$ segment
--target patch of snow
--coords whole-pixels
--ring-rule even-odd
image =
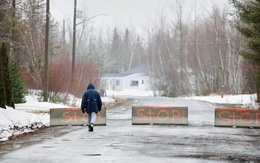
[[[106,93],[108,96],[126,96],[124,95],[131,96],[152,96],[154,95],[152,91],[142,91],[130,89],[127,89],[129,90],[121,91],[107,90]]]
[[[44,126],[48,126],[49,124],[49,114],[38,114],[28,113],[20,110],[16,110],[12,108],[8,107],[5,109],[0,108],[0,140],[8,140],[9,137],[14,135],[18,135],[24,133],[30,132],[36,130],[34,129],[40,128]]]
[[[16,104],[15,105],[15,106],[17,109],[18,110],[37,111],[35,110],[47,111],[51,109],[49,108],[62,108],[69,107],[69,106],[61,104],[57,104],[46,102],[39,102],[37,96],[28,95],[27,97],[26,95],[26,101],[27,101],[26,103]]]
[[[223,104],[236,104],[240,105],[245,108],[247,108],[256,109],[258,106],[256,102],[257,96],[256,94],[242,94],[240,95],[224,95],[223,98],[219,95],[201,96],[181,97],[183,98],[181,99],[189,99],[205,101],[212,103]]]

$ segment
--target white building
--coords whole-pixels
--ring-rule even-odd
[[[118,91],[131,90],[148,91],[152,91],[150,81],[150,77],[149,77],[147,69],[146,69],[143,67],[137,67],[135,68],[134,68],[124,72],[116,74],[106,74],[101,78],[101,82],[104,90],[113,90]]]

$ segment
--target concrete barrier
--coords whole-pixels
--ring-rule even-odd
[[[179,107],[161,106],[133,106],[132,109],[132,124],[135,125],[145,125],[152,124],[179,125],[188,125],[188,107]]]
[[[260,126],[260,110],[252,110],[244,108],[216,108],[215,111],[215,124],[213,124],[217,127],[234,127],[232,126],[241,127],[252,127],[259,128]]]
[[[80,108],[76,107],[74,108],[58,108],[50,109],[50,124],[51,126],[70,125],[80,125],[87,124],[87,120],[88,120],[86,112],[84,115],[82,112]],[[96,125],[106,125],[106,110],[107,109],[103,108],[102,109],[97,115]]]

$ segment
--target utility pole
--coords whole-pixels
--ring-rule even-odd
[[[65,30],[65,20],[63,20],[63,40],[62,44],[63,48],[62,46],[63,52],[62,50],[64,57],[66,53],[65,46],[65,42],[66,44],[65,39],[65,33],[66,35]]]
[[[47,102],[48,100],[48,83],[49,85],[48,78],[48,59],[49,43],[49,21],[50,11],[49,13],[50,7],[50,0],[47,0],[46,9],[46,20],[45,37],[45,62],[44,75],[45,73],[44,82],[44,99],[43,101]]]
[[[73,91],[74,87],[74,77],[75,61],[75,50],[76,46],[75,48],[76,44],[76,14],[77,0],[74,0],[74,12],[73,27],[73,43],[72,47],[73,45],[72,50],[72,63],[71,78],[71,91]]]
[[[73,77],[73,76],[75,65],[75,50],[76,46],[75,48],[76,44],[76,14],[77,0],[74,0],[74,12],[73,27],[73,41],[72,56],[72,79]],[[71,80],[73,81],[73,79]]]

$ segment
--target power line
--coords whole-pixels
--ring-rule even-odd
[[[52,3],[55,8],[61,13],[66,16],[72,16],[74,14],[69,14],[65,13],[60,9],[59,9],[53,0],[51,0]]]
[[[58,7],[57,6],[54,1],[55,0],[51,0],[52,5],[64,16],[73,16],[73,14],[67,14],[65,13]],[[60,20],[56,20],[56,22],[60,28],[63,28],[63,24],[61,24]],[[54,19],[56,18],[52,15],[54,14],[51,14]]]

